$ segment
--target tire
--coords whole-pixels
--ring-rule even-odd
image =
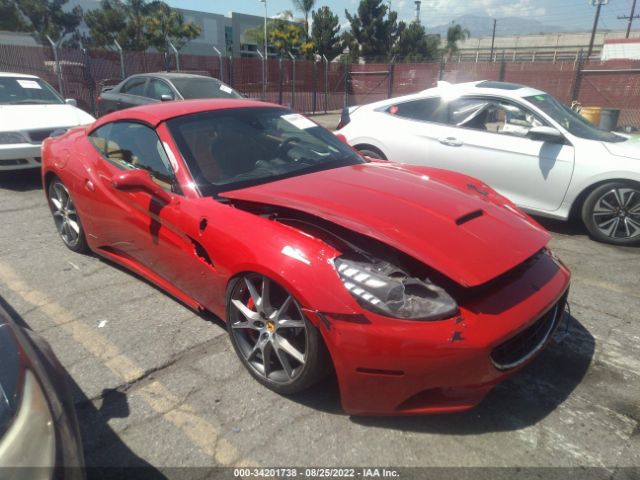
[[[361,155],[369,157],[374,159],[387,160],[386,156],[380,150],[375,147],[367,145],[368,146],[359,146],[355,147]]]
[[[602,185],[594,189],[586,198],[582,207],[582,220],[590,235],[593,239],[606,243],[623,246],[629,246],[640,245],[640,184],[622,181],[613,181]]]
[[[78,253],[85,253],[89,251],[84,231],[74,203],[68,190],[62,181],[58,178],[54,178],[49,184],[47,193],[48,201],[57,230],[64,244],[71,250]]]
[[[304,315],[298,302],[286,289],[267,277],[259,274],[249,273],[235,279],[229,284],[226,309],[227,327],[233,347],[244,366],[255,379],[268,388],[282,395],[291,395],[307,389],[325,377],[330,370],[329,356],[319,332]],[[264,303],[265,293],[268,301]],[[266,354],[267,362],[262,359]]]

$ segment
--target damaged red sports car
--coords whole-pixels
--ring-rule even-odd
[[[563,318],[570,277],[568,269],[546,248],[550,235],[510,202],[476,179],[447,171],[367,160],[316,123],[281,106],[245,100],[197,100],[159,104],[124,110],[103,117],[90,126],[73,129],[44,143],[42,172],[46,195],[60,236],[67,247],[78,252],[90,250],[140,274],[195,309],[209,310],[226,321],[232,344],[249,373],[268,388],[289,395],[309,387],[335,368],[343,407],[349,414],[404,414],[450,412],[472,408],[495,386],[531,360],[547,343]]]

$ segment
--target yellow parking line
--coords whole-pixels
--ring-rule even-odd
[[[125,383],[141,377],[145,371],[128,357],[106,338],[77,320],[71,312],[49,298],[43,293],[33,289],[10,267],[0,263],[0,281],[25,301],[44,312],[57,326],[65,331],[79,344],[99,360]],[[181,430],[191,441],[196,446],[216,461],[218,465],[226,466],[231,465],[252,466],[253,462],[248,459],[241,459],[238,450],[220,435],[219,429],[211,423],[198,415],[191,405],[184,403],[164,385],[156,380],[140,387],[136,392],[152,409]]]

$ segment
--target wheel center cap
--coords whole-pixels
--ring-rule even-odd
[[[267,321],[266,326],[266,328],[269,333],[273,333],[275,331],[276,327],[274,322],[272,321]]]

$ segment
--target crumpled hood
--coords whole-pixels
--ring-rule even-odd
[[[322,218],[357,232],[374,238],[402,251],[465,286],[476,286],[491,280],[521,263],[543,248],[549,241],[550,235],[527,216],[514,209],[511,204],[495,194],[482,191],[479,181],[449,171],[382,163],[369,163],[318,172],[224,193],[222,197],[296,209]]]
[[[93,117],[85,112],[71,105],[65,104],[41,105],[0,105],[0,131],[20,131],[75,126],[90,123],[94,121]]]
[[[601,142],[604,146],[611,154],[636,160],[640,160],[640,136],[636,135],[632,135],[624,142],[613,143],[609,142]]]

